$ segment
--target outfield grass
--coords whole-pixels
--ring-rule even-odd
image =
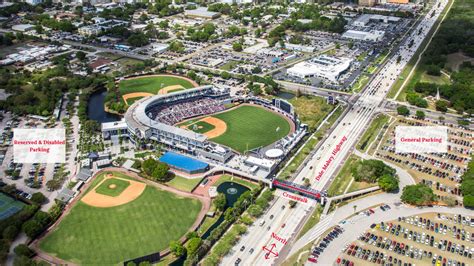
[[[183,191],[190,192],[199,184],[202,179],[203,178],[194,178],[190,179],[179,176],[176,176],[171,180],[167,182],[166,181],[166,185]]]
[[[167,76],[150,76],[146,77],[122,80],[119,85],[119,89],[122,94],[137,92],[146,92],[154,94],[157,94],[159,90],[165,87],[175,85],[180,85],[187,89],[194,87],[192,83],[184,79],[179,77]]]
[[[216,187],[225,182],[233,182],[244,186],[252,190],[257,189],[259,186],[259,184],[245,180],[241,178],[235,177],[233,177],[229,175],[223,175],[212,185]]]
[[[105,180],[98,188],[94,190],[98,193],[110,196],[115,197],[121,194],[130,184],[130,182],[124,180],[113,178]],[[115,188],[111,188],[110,186],[115,186]]]
[[[284,137],[290,133],[290,124],[286,119],[277,114],[260,107],[252,106],[241,106],[237,108],[220,114],[213,115],[213,117],[223,120],[227,125],[227,129],[225,133],[217,137],[212,139],[212,141],[225,145],[239,152],[243,152],[254,149],[258,147],[264,147]]]
[[[380,129],[388,122],[389,118],[387,115],[381,114],[380,114],[372,121],[369,127],[365,132],[357,145],[357,149],[363,152],[365,152],[372,141],[374,141]]]
[[[162,250],[167,248],[171,240],[177,240],[185,234],[194,222],[201,208],[200,202],[192,199],[178,197],[171,193],[147,186],[144,192],[136,200],[124,205],[108,208],[100,208],[92,207],[80,201],[74,206],[70,212],[51,233],[42,240],[39,245],[42,250],[52,255],[76,264],[103,265],[115,265],[127,260]],[[101,180],[102,175],[97,178],[92,185]],[[123,177],[123,175],[113,172],[115,176]]]

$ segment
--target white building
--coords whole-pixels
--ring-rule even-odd
[[[287,72],[288,75],[295,76],[300,78],[317,77],[323,78],[335,82],[339,77],[343,73],[349,68],[352,62],[352,59],[342,58],[338,58],[322,55],[307,61],[301,62],[288,69]]]
[[[364,14],[355,19],[352,24],[355,26],[359,26],[363,27],[367,26],[368,23],[373,22],[389,23],[390,22],[395,23],[393,22],[397,22],[401,19],[399,17],[389,16],[380,15],[376,14]]]
[[[25,0],[25,3],[27,3],[31,5],[35,5],[39,4],[43,2],[42,0]]]
[[[285,48],[289,50],[296,51],[306,52],[311,53],[315,51],[317,49],[314,46],[300,45],[299,44],[285,43]]]
[[[12,26],[12,30],[20,32],[24,32],[32,30],[36,27],[35,26],[30,24],[17,24]]]
[[[385,32],[383,31],[372,30],[370,31],[365,31],[349,30],[344,33],[343,33],[342,37],[345,38],[357,40],[367,41],[371,41],[376,42],[381,40],[384,36]]]

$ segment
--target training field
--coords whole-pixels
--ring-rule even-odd
[[[201,203],[197,200],[179,197],[171,193],[146,185],[143,190],[139,191],[139,196],[127,203],[113,207],[93,207],[80,200],[74,206],[70,212],[53,231],[48,234],[39,244],[40,249],[59,258],[76,264],[89,265],[115,265],[127,260],[150,254],[167,248],[171,240],[177,240],[184,235],[194,223],[201,209]],[[120,200],[124,193],[134,193],[133,187],[143,183],[120,173],[112,172],[112,175],[101,174],[95,179],[85,195],[92,193]],[[112,192],[115,188],[118,192]]]
[[[122,95],[129,94],[127,93],[143,92],[152,94],[156,94],[162,89],[169,86],[180,85],[186,89],[196,87],[191,80],[183,77],[167,75],[155,75],[151,76],[147,76],[127,79],[120,81],[119,85],[119,89]],[[177,89],[175,87],[172,91]]]
[[[224,122],[226,128],[217,136],[210,139],[213,141],[222,144],[242,153],[249,150],[259,147],[264,147],[284,137],[289,134],[291,128],[289,122],[281,116],[275,113],[258,106],[243,105],[234,109],[218,114],[210,116],[216,120],[220,120]],[[205,126],[200,126],[196,131],[203,133]],[[188,129],[193,130],[192,124]],[[215,129],[210,130],[215,132]]]

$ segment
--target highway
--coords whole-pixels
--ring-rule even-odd
[[[394,84],[402,70],[413,56],[442,11],[447,4],[447,0],[440,0],[440,7],[436,3],[417,26],[402,43],[399,48],[367,85],[365,89],[360,93],[352,106],[329,136],[323,140],[319,150],[313,156],[308,163],[297,175],[294,182],[302,184],[305,177],[310,179],[312,188],[323,191],[328,187],[347,157],[353,150],[354,146],[370,122],[375,113],[379,110],[390,88]],[[273,206],[271,206],[265,215],[257,221],[255,225],[249,228],[249,232],[243,236],[238,243],[222,261],[221,265],[232,265],[240,258],[240,265],[272,265],[282,249],[288,249],[292,239],[301,227],[302,223],[310,212],[312,207],[307,204],[298,203],[292,210],[288,206],[288,199],[278,196]],[[408,47],[410,40],[414,41],[412,47]],[[259,226],[261,220],[265,220],[264,226]],[[252,253],[248,252],[252,247],[256,251]],[[435,15],[431,17],[432,11],[436,11]],[[276,234],[278,238],[272,237],[272,233]],[[239,250],[245,244],[245,250]],[[329,222],[325,227],[331,226]],[[272,214],[274,219],[269,219]],[[278,239],[284,239],[283,243]],[[418,35],[420,28],[422,32]],[[267,249],[263,250],[264,245]],[[285,204],[286,208],[282,209]]]

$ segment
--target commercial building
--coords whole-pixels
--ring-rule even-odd
[[[380,41],[384,37],[385,33],[384,31],[379,31],[375,30],[367,31],[349,30],[344,33],[343,33],[342,37],[345,38],[356,40],[367,41],[371,41],[375,42]]]
[[[199,8],[192,10],[185,10],[184,15],[187,17],[199,18],[210,19],[215,19],[221,16],[221,13],[217,12],[212,12],[207,10],[207,8],[203,7],[199,7]]]
[[[313,46],[301,45],[297,44],[285,43],[285,48],[289,50],[295,51],[306,52],[311,53],[315,51],[317,49]]]
[[[111,19],[113,20],[98,20],[98,22],[92,25],[83,26],[78,29],[79,34],[85,36],[98,35],[106,31],[115,27],[124,26],[128,26],[128,22],[126,21]]]
[[[335,82],[339,77],[342,74],[348,69],[350,68],[352,61],[351,59],[343,58],[338,58],[322,55],[307,61],[299,63],[288,69],[287,72],[288,75],[295,76],[300,78],[317,77],[323,78]]]
[[[400,21],[400,17],[388,16],[381,15],[375,14],[363,14],[353,21],[352,25],[357,26],[366,27],[370,22],[383,23],[394,23]]]
[[[25,32],[33,30],[35,26],[30,24],[17,24],[19,25],[14,25],[12,26],[12,30],[20,32]]]
[[[377,3],[377,1],[375,0],[359,0],[358,2],[359,6],[367,6],[371,7],[376,5]]]

